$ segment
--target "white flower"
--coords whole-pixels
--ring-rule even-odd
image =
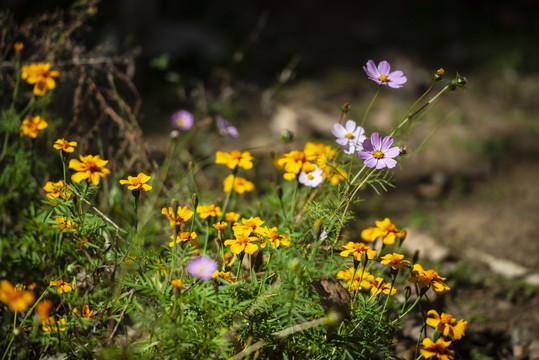
[[[336,140],[337,144],[343,146],[345,154],[351,154],[355,152],[363,150],[362,145],[363,142],[366,138],[365,134],[364,136],[365,130],[361,126],[357,126],[355,121],[349,119],[343,127],[341,124],[336,124],[333,126],[332,133],[337,139]]]
[[[303,184],[303,185],[312,187],[314,188],[321,184],[323,180],[322,171],[322,170],[318,168],[319,167],[315,165],[316,169],[310,172],[306,173],[302,171],[299,176],[299,183]]]

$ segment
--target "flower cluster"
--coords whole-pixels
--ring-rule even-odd
[[[2,280],[0,283],[0,302],[6,304],[11,311],[16,313],[19,312],[25,312],[33,304],[35,300],[35,296],[33,292],[25,290],[21,285],[13,286],[13,284],[7,280]]]

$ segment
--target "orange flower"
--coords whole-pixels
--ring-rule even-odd
[[[203,220],[209,217],[215,217],[220,216],[222,215],[221,208],[212,204],[208,205],[202,206],[197,206],[196,211],[200,216]]]
[[[20,57],[22,51],[24,47],[24,44],[21,42],[16,42],[13,47],[17,57]]]
[[[260,245],[261,249],[266,247],[268,241],[269,241],[271,248],[277,248],[281,245],[285,246],[289,246],[291,242],[289,236],[285,234],[279,234],[276,227],[270,228],[266,226],[259,229],[257,233],[267,238],[269,240]]]
[[[340,253],[340,256],[346,257],[352,254],[356,261],[361,261],[361,257],[363,253],[367,253],[367,258],[372,260],[376,257],[377,253],[376,251],[371,249],[363,243],[350,242],[346,245],[342,247],[347,250],[345,250]]]
[[[216,153],[216,157],[215,164],[225,164],[228,168],[233,169],[237,167],[240,167],[246,170],[250,170],[253,166],[252,160],[253,158],[249,151],[243,152],[243,153],[237,150],[234,150],[230,153],[218,151]]]
[[[66,326],[66,320],[63,318],[58,321],[55,320],[54,317],[50,317],[47,319],[42,321],[42,330],[46,332],[53,331],[66,331],[65,324]]]
[[[392,287],[391,283],[385,283],[384,279],[380,277],[377,277],[371,284],[372,286],[370,292],[371,296],[377,296],[381,293],[388,294],[386,295],[394,296],[396,292],[396,289]],[[391,294],[390,292],[391,289]]]
[[[465,335],[465,331],[467,326],[467,321],[463,319],[458,321],[449,314],[443,313],[443,312],[439,315],[436,310],[431,310],[426,314],[433,317],[427,317],[426,324],[429,326],[435,328],[438,333],[444,336],[450,336],[453,340],[457,340],[461,338]]]
[[[51,226],[56,227],[62,232],[65,230],[67,232],[72,233],[76,231],[76,223],[71,221],[70,219],[66,219],[62,216],[59,216],[55,217],[55,221],[58,223]]]
[[[39,302],[36,306],[36,311],[41,321],[42,321],[46,320],[49,316],[53,305],[51,301],[49,300],[45,300],[41,302]]]
[[[239,220],[240,216],[240,214],[233,212],[228,212],[225,214],[225,218],[227,222],[233,223]]]
[[[74,147],[78,146],[76,141],[69,142],[62,138],[57,140],[56,141],[53,146],[56,150],[61,150],[66,153],[70,153],[74,152]]]
[[[191,233],[187,232],[182,232],[176,235],[176,243],[185,242],[189,240],[192,246],[195,246],[198,235],[194,232]],[[169,247],[173,247],[174,245],[174,241],[169,242]],[[169,237],[173,240],[174,236]]]
[[[366,229],[362,231],[361,236],[364,241],[373,242],[378,238],[382,238],[384,245],[390,245],[394,243],[397,237],[404,239],[406,234],[401,230],[399,230],[396,226],[392,224],[389,218],[386,218],[382,221],[375,221],[377,227],[371,227]]]
[[[362,271],[364,270],[360,267],[357,268],[351,267],[346,270],[342,270],[337,273],[336,277],[347,281],[347,284],[351,291],[354,291],[364,289],[370,289],[374,280],[374,276],[367,271]],[[353,281],[351,280],[353,275]]]
[[[140,173],[135,177],[128,176],[127,180],[123,179],[118,181],[120,184],[125,185],[127,184],[129,190],[137,190],[141,189],[145,191],[149,191],[153,187],[145,183],[151,179],[151,177],[143,173]]]
[[[407,260],[403,260],[404,256],[405,255],[394,253],[392,254],[387,254],[380,259],[382,259],[381,264],[386,265],[390,264],[393,270],[397,270],[404,266],[405,263],[409,263],[411,262]]]
[[[182,284],[183,284],[181,279],[173,279],[172,281],[171,279],[171,284],[172,284],[174,288],[178,289],[181,288]]]
[[[421,344],[422,348],[420,350],[420,354],[426,359],[430,358],[435,357],[439,360],[452,360],[454,357],[454,351],[447,348],[451,345],[451,341],[445,341],[440,337],[435,343],[429,338],[425,338]]]
[[[20,132],[21,136],[27,136],[33,138],[37,138],[39,131],[44,129],[48,127],[48,123],[44,119],[39,116],[35,116],[28,119],[29,118],[24,119],[20,127]]]
[[[223,184],[223,192],[228,193],[232,188],[234,192],[240,194],[244,194],[242,193],[253,191],[255,187],[253,183],[249,181],[242,177],[236,176],[230,174],[224,179]]]
[[[54,204],[56,204],[55,199],[60,198],[66,200],[70,198],[72,194],[72,190],[70,186],[65,185],[63,181],[61,180],[54,183],[50,181],[47,182],[43,188],[47,193],[47,198]]]
[[[212,223],[212,228],[213,226],[216,230],[220,231],[223,231],[227,226],[228,224],[225,222],[221,222],[213,224]]]
[[[170,223],[171,229],[174,229],[174,226],[178,226],[182,223],[188,221],[192,217],[193,213],[187,205],[182,208],[178,207],[175,215],[172,207],[164,208],[162,210],[162,214],[166,216]]]
[[[219,277],[227,281],[232,284],[233,284],[237,277],[232,276],[231,277],[230,272],[221,272],[217,270],[212,274],[212,278],[214,279],[218,277]]]
[[[56,85],[54,78],[60,76],[59,72],[55,70],[50,71],[50,63],[39,63],[37,64],[23,65],[21,69],[21,78],[29,84],[35,84],[33,91],[34,96],[43,96],[49,90],[54,89]]]
[[[71,284],[67,283],[60,279],[60,280],[51,279],[50,282],[49,286],[54,286],[56,287],[56,291],[60,294],[70,292],[72,291],[72,287]]]
[[[89,179],[92,184],[97,186],[100,182],[100,178],[103,177],[104,178],[110,174],[110,170],[104,167],[108,164],[108,160],[101,159],[100,155],[91,155],[85,156],[79,155],[80,161],[76,159],[71,159],[69,163],[69,168],[73,169],[77,172],[71,176],[71,180],[78,183],[85,179]]]
[[[82,314],[80,314],[78,309],[76,308],[77,307],[73,308],[73,313],[80,317],[85,317],[86,319],[90,319],[90,318],[93,313],[94,312],[90,310],[88,305],[84,304],[82,310]]]
[[[16,313],[19,312],[24,312],[33,304],[35,300],[35,296],[33,292],[25,290],[18,286],[14,287],[10,281],[6,280],[2,280],[0,283],[0,302],[6,304],[11,311]]]
[[[449,286],[448,286],[443,282],[447,279],[438,275],[436,271],[430,269],[425,271],[420,264],[415,264],[413,267],[412,273],[414,276],[409,277],[408,280],[409,281],[418,283],[419,288],[432,287],[436,293],[441,294],[446,292],[450,290]]]

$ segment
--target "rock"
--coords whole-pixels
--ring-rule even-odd
[[[403,246],[406,251],[411,254],[418,250],[419,256],[422,259],[433,262],[438,262],[442,261],[448,257],[450,252],[449,249],[438,243],[432,236],[420,229],[411,227],[407,229],[407,233],[405,241],[403,242]]]

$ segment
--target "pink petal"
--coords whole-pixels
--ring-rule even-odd
[[[367,167],[372,168],[377,167],[378,160],[376,158],[372,157],[370,158],[365,160],[364,163]]]
[[[384,155],[384,158],[394,158],[400,155],[400,150],[398,147],[394,147],[389,149],[388,149],[385,151],[383,151]]]
[[[379,150],[381,147],[382,139],[379,133],[375,132],[376,133],[371,134],[371,141],[372,145],[375,150]],[[365,149],[365,146],[364,147]]]
[[[388,168],[393,168],[395,167],[397,163],[398,162],[393,159],[386,158],[382,159],[382,160]]]
[[[345,137],[347,133],[346,129],[340,124],[335,124],[332,129],[332,133],[335,137],[340,138]]]
[[[382,141],[382,142],[380,150],[385,154],[388,149],[389,149],[393,142],[393,138],[390,136],[386,136]]]
[[[365,151],[368,151],[373,152],[374,150],[373,146],[370,140],[366,138],[363,142],[362,146]]]
[[[384,60],[379,63],[378,68],[379,73],[382,74],[388,75],[390,71],[390,64],[386,61]]]

